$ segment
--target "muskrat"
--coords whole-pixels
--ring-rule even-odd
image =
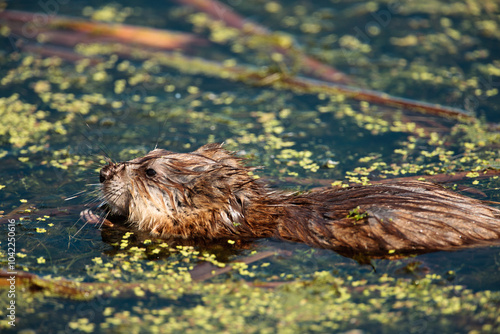
[[[301,242],[314,247],[330,249],[343,253],[356,253],[378,255],[396,253],[414,253],[458,248],[500,239],[500,210],[486,205],[480,201],[453,192],[433,183],[417,181],[402,181],[371,185],[337,188],[301,193],[296,193],[273,190],[251,174],[257,168],[244,165],[242,160],[218,144],[208,144],[190,153],[176,153],[161,149],[155,149],[144,156],[125,162],[108,164],[101,169],[100,176],[104,200],[110,208],[110,213],[125,216],[131,224],[139,230],[148,232],[155,236],[169,238],[241,239],[271,237],[294,242]]]

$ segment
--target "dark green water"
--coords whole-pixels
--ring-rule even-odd
[[[176,249],[157,242],[131,241],[122,233],[103,237],[96,227],[84,224],[78,216],[86,203],[96,208],[98,169],[105,163],[103,153],[119,161],[142,155],[156,146],[173,151],[188,152],[208,142],[222,142],[263,169],[257,173],[277,187],[304,190],[336,181],[353,182],[361,180],[470,171],[499,167],[500,76],[499,10],[497,1],[303,1],[229,1],[225,2],[243,16],[278,33],[277,37],[259,39],[230,32],[192,9],[167,1],[130,2],[64,1],[45,2],[6,1],[6,9],[43,13],[31,26],[17,25],[18,31],[8,36],[8,23],[1,20],[0,87],[0,204],[1,266],[8,267],[8,217],[15,220],[16,269],[44,277],[49,286],[60,279],[89,283],[80,291],[106,290],[81,300],[83,294],[70,294],[41,287],[41,283],[16,287],[16,327],[10,327],[5,309],[9,304],[8,289],[2,289],[0,331],[34,333],[96,332],[109,333],[215,332],[240,333],[322,333],[355,331],[363,333],[500,333],[500,247],[491,247],[429,254],[398,260],[374,260],[367,266],[329,251],[263,239],[239,251],[229,247],[198,253],[196,248]],[[60,40],[29,39],[42,31],[46,14],[68,15],[192,33],[209,42],[197,43],[178,53],[223,63],[229,61],[273,75],[308,75],[300,70],[301,51],[350,75],[353,86],[381,91],[392,95],[459,108],[475,114],[480,121],[472,124],[324,93],[307,94],[268,84],[272,81],[230,80],[222,75],[199,69],[186,58],[174,65],[157,55],[125,54],[100,46],[62,46]],[[236,261],[267,250],[287,251],[202,282],[189,282],[185,273],[207,257],[221,262]],[[451,185],[471,197],[500,202],[499,178],[467,178]],[[95,63],[49,57],[41,51],[29,52],[29,46],[53,47],[93,58]],[[277,56],[274,41],[291,38],[297,43],[290,57]]]

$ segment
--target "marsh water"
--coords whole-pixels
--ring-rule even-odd
[[[483,172],[500,168],[500,97],[500,3],[496,1],[383,1],[242,1],[208,2],[207,8],[189,6],[190,1],[110,1],[0,1],[6,10],[40,13],[25,20],[0,15],[0,247],[0,260],[3,267],[0,328],[1,333],[171,333],[500,333],[500,246],[495,246],[388,259],[349,259],[333,252],[274,240],[259,240],[239,248],[233,243],[211,247],[181,246],[131,233],[126,226],[116,230],[102,230],[79,219],[82,209],[99,209],[99,170],[108,160],[124,161],[144,154],[155,147],[186,153],[208,142],[222,142],[251,164],[263,167],[254,173],[277,188],[302,192],[317,187],[413,176],[466,175],[444,185],[471,197],[500,203],[499,174],[484,177]],[[334,84],[305,67],[307,56],[346,74],[342,85],[443,106],[457,113],[456,117],[387,102],[368,102],[358,94],[333,90]],[[122,24],[160,29],[184,35],[139,38],[106,31],[113,26],[85,28],[67,23],[71,21]],[[6,273],[17,272],[15,294],[11,295]],[[315,76],[307,90],[289,80]],[[171,48],[151,45],[162,38],[173,40]],[[238,14],[243,27],[231,26],[230,14]],[[248,261],[258,254],[272,254],[256,261]],[[267,28],[258,34],[248,24]],[[8,317],[14,300],[15,321]],[[193,272],[207,277],[193,280]],[[14,229],[14,241],[7,239]],[[232,270],[216,271],[231,265]]]

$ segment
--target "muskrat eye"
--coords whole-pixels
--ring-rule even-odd
[[[146,171],[146,175],[151,177],[156,175],[156,171],[155,170],[150,168],[151,169],[147,169]]]

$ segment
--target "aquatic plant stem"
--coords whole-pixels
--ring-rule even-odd
[[[7,10],[0,13],[0,19],[16,22],[25,23],[17,33],[20,37],[25,37],[23,32],[29,31],[33,34],[38,35],[49,30],[61,29],[67,29],[87,34],[87,38],[100,39],[98,38],[106,37],[112,40],[130,44],[136,44],[165,50],[178,49],[182,49],[190,45],[195,45],[206,44],[205,40],[192,34],[180,32],[174,32],[163,29],[159,29],[121,24],[114,23],[94,22],[78,18],[52,15],[42,15],[44,19],[41,23],[39,18],[41,14],[12,10]],[[74,35],[75,43],[81,42],[82,36]],[[17,25],[13,25],[14,30]]]
[[[238,14],[230,7],[216,0],[176,0],[178,3],[191,6],[209,15],[216,20],[223,21],[227,26],[238,29],[244,35],[266,36],[271,37],[266,40],[267,44],[273,44],[274,50],[293,59],[297,59],[305,73],[314,77],[330,82],[347,84],[353,82],[353,79],[346,74],[306,54],[293,42],[285,47],[279,42],[280,38],[271,38],[273,32],[267,28],[251,21]]]
[[[464,110],[410,99],[393,96],[383,92],[339,84],[324,82],[318,80],[302,77],[284,77],[279,80],[278,85],[287,86],[295,91],[306,93],[324,93],[330,95],[341,94],[354,99],[404,109],[408,109],[426,114],[459,119],[463,121],[471,121],[476,118]]]

